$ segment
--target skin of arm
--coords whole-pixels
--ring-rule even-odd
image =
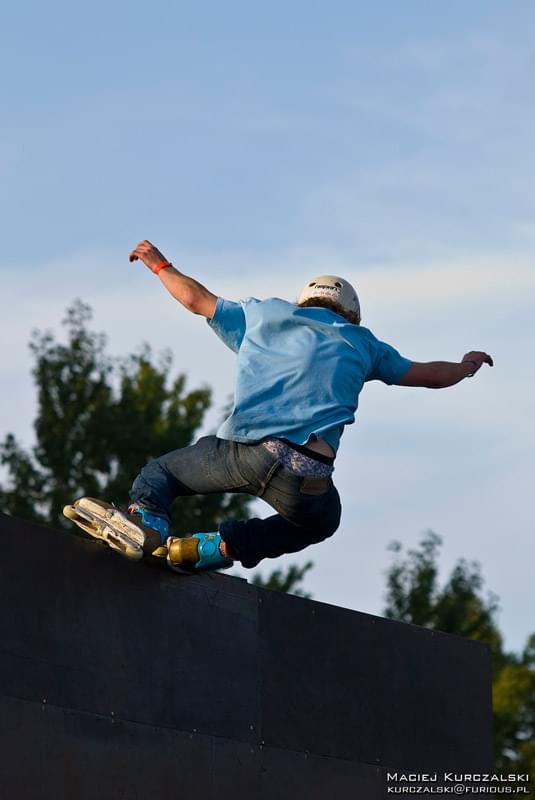
[[[193,278],[180,273],[150,241],[142,240],[131,252],[128,259],[132,262],[140,259],[152,272],[157,267],[160,280],[171,295],[191,312],[212,319],[218,297]],[[442,388],[453,386],[465,378],[473,376],[485,362],[493,367],[493,360],[488,354],[478,351],[469,351],[460,362],[437,361],[424,363],[414,362],[400,380],[398,385],[411,387]],[[161,266],[163,261],[166,266]]]
[[[493,360],[491,356],[481,351],[471,351],[464,355],[461,362],[436,361],[424,363],[414,362],[397,384],[401,386],[433,388],[437,389],[453,386],[465,378],[471,377],[479,370],[483,363],[493,366]]]
[[[158,274],[161,282],[172,296],[186,308],[193,313],[198,314],[211,319],[215,311],[217,297],[196,280],[179,272],[152,243],[147,240],[143,240],[132,250],[129,256],[130,263],[139,259],[153,272],[162,262],[166,262],[166,266],[160,268]]]

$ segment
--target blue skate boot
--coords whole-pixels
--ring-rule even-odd
[[[137,561],[148,555],[163,558],[167,556],[166,541],[169,535],[169,524],[166,519],[135,505],[130,505],[126,512],[105,501],[83,496],[70,505],[64,507],[63,514],[91,536],[102,541],[128,559]]]
[[[187,537],[168,537],[167,542],[167,563],[170,568],[175,571],[188,574],[204,571],[226,569],[233,565],[233,560],[221,552],[223,542],[219,531],[210,533],[196,533]]]

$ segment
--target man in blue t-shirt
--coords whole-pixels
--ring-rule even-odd
[[[407,359],[360,324],[360,304],[354,288],[342,277],[327,275],[309,280],[296,303],[273,297],[266,300],[248,298],[235,303],[216,296],[192,278],[183,275],[146,239],[131,252],[130,261],[139,259],[156,274],[173,297],[192,312],[205,317],[213,331],[238,355],[233,410],[214,436],[203,437],[194,445],[171,452],[147,464],[132,484],[130,508],[124,513],[105,501],[84,497],[63,509],[68,518],[127,557],[137,560],[146,555],[165,557],[171,568],[185,573],[230,567],[235,560],[251,569],[263,559],[297,551],[331,536],[339,526],[341,508],[339,496],[332,479],[335,458],[344,426],[353,423],[361,389],[366,381],[378,380],[391,385],[444,388],[475,374],[484,362],[492,366],[492,358],[484,352],[471,351],[458,363],[438,361],[418,364]],[[186,537],[172,537],[169,531],[171,506],[175,497],[218,492],[245,492],[265,500],[277,513],[264,519],[223,521],[216,532],[198,532]]]

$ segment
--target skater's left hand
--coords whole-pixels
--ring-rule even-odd
[[[148,240],[144,240],[139,242],[129,255],[129,261],[132,262],[139,259],[150,269],[152,270],[160,263],[167,260],[163,254]]]
[[[493,365],[493,360],[491,356],[484,352],[478,351],[470,351],[463,356],[462,362],[470,362],[474,365],[474,369],[472,370],[471,375],[474,375],[481,367],[485,363],[492,367]]]

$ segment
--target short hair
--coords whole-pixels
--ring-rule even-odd
[[[298,306],[303,308],[314,307],[321,307],[332,311],[342,316],[349,322],[356,325],[359,325],[361,320],[359,313],[354,311],[346,310],[338,303],[330,298],[322,297],[314,297],[297,304]]]

